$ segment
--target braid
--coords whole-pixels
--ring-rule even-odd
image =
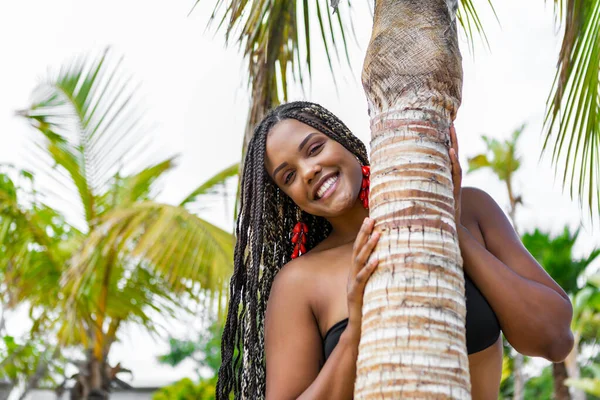
[[[341,144],[358,158],[362,165],[369,165],[365,146],[336,116],[321,106],[307,102],[293,102],[281,105],[270,112],[256,128],[249,143],[243,169],[240,199],[240,211],[236,227],[236,242],[234,258],[234,271],[231,279],[228,312],[221,345],[222,363],[219,369],[216,398],[220,400],[227,400],[233,391],[235,398],[252,399],[264,399],[266,382],[264,335],[264,315],[273,280],[283,265],[290,261],[293,248],[289,235],[297,221],[297,216],[300,211],[297,205],[277,187],[265,170],[266,144],[268,133],[279,122],[286,119],[295,119],[316,129]],[[301,212],[301,218],[309,227],[311,233],[306,244],[307,251],[312,249],[330,234],[331,226],[325,218]]]

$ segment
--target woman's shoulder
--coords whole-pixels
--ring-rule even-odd
[[[273,286],[277,285],[280,286],[296,286],[304,282],[307,278],[307,272],[306,270],[309,266],[307,262],[306,263],[306,258],[301,256],[297,258],[290,261],[281,267],[275,277],[273,282]]]
[[[520,242],[519,236],[515,231],[507,214],[493,198],[487,193],[481,189],[470,187],[465,187],[462,191],[461,221],[465,226],[465,222],[476,222],[477,227],[485,241],[485,246],[493,253],[506,250],[505,244],[509,241]]]
[[[496,201],[486,192],[480,188],[472,187],[463,187],[461,193],[461,209],[464,215],[478,220],[483,216],[484,218],[486,214],[485,212],[490,206],[494,207],[498,207]]]
[[[312,266],[314,262],[309,254],[306,254],[290,261],[280,268],[273,281],[271,292],[278,290],[295,295],[301,294],[304,290],[307,282],[311,279]]]
[[[327,249],[315,248],[307,253],[285,264],[276,275],[273,282],[271,292],[279,291],[288,295],[297,296],[310,302],[311,297],[314,293],[315,285],[320,282],[329,280],[328,272],[330,272],[331,268],[323,268],[323,265],[330,264],[339,257],[339,249]]]
[[[479,200],[494,201],[490,195],[482,189],[475,187],[466,186],[462,188],[461,193],[463,202],[465,201],[472,202]]]

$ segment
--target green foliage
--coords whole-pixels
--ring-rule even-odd
[[[552,277],[567,293],[572,295],[578,291],[578,286],[577,281],[579,277],[586,269],[600,254],[600,248],[592,250],[588,256],[577,260],[573,258],[572,251],[579,234],[579,229],[572,234],[568,227],[564,227],[563,233],[553,238],[548,234],[537,229],[532,233],[525,233],[522,237],[522,241],[527,249]]]
[[[181,340],[173,338],[169,339],[170,349],[169,353],[158,357],[159,362],[174,366],[176,366],[187,358],[193,359],[198,364],[198,370],[202,367],[209,369],[212,376],[215,376],[221,363],[221,339],[223,328],[222,322],[217,321],[210,325],[207,331],[202,333],[197,341]]]
[[[578,379],[567,379],[565,383],[568,386],[574,387],[580,389],[589,394],[595,396],[600,397],[600,364],[594,364],[587,367],[587,369],[591,372],[592,377],[585,377]]]
[[[198,345],[196,342],[187,340],[181,340],[173,338],[169,338],[170,353],[163,355],[158,357],[159,362],[173,366],[179,365],[180,363],[188,358],[193,356],[196,351],[198,351]]]
[[[526,125],[522,125],[521,127],[514,131],[510,139],[500,141],[483,135],[482,138],[486,144],[486,153],[480,154],[468,159],[469,168],[467,174],[483,168],[491,168],[494,173],[500,180],[505,182],[510,181],[512,175],[520,166],[521,160],[516,151],[518,140]]]
[[[22,305],[28,307],[34,324],[19,350],[28,374],[58,357],[65,347],[77,348],[88,359],[77,365],[89,366],[90,356],[104,363],[120,329],[126,323],[143,325],[149,332],[157,332],[158,326],[152,317],[156,315],[171,316],[192,302],[206,301],[208,310],[215,300],[221,303],[232,264],[234,238],[231,234],[200,218],[185,207],[190,203],[201,204],[206,194],[235,174],[236,166],[221,172],[187,196],[181,207],[155,202],[158,182],[175,166],[174,156],[143,165],[140,159],[151,136],[143,129],[141,115],[134,107],[135,89],[130,78],[123,76],[119,65],[107,51],[97,58],[81,57],[48,75],[35,90],[30,107],[17,113],[34,127],[37,137],[31,147],[35,170],[54,180],[53,190],[35,187],[32,173],[8,166],[0,170],[0,302],[11,307]],[[60,200],[69,216],[68,222],[60,211],[41,202],[40,198]],[[6,345],[0,363],[16,356],[13,348]],[[38,366],[30,359],[27,343],[35,344]]]
[[[20,343],[13,337],[9,336],[5,336],[0,339],[0,381],[4,378],[15,384],[24,384],[29,377],[33,376],[41,365],[45,365],[48,369],[48,373],[44,375],[37,385],[39,387],[54,387],[57,383],[55,377],[63,376],[66,363],[64,359],[53,354],[53,350],[48,347],[46,343],[43,343],[38,340],[31,340],[27,342]]]
[[[169,353],[158,357],[160,362],[174,366],[178,365],[182,361],[189,358],[196,361],[198,376],[200,376],[200,368],[210,369],[211,373],[211,378],[207,379],[200,379],[199,383],[194,383],[187,378],[165,387],[159,391],[153,396],[153,400],[206,399],[214,399],[214,392],[217,378],[217,374],[221,361],[221,339],[223,328],[222,321],[217,320],[209,326],[208,330],[201,334],[198,340],[194,341],[171,339],[170,344],[171,348]],[[229,397],[233,400],[233,394]]]
[[[600,337],[600,286],[596,281],[600,273],[589,279],[586,286],[577,292],[572,298],[573,310],[573,317],[571,326],[574,333],[583,343],[587,342],[596,343],[598,337]]]
[[[600,82],[598,72],[600,68],[600,0],[555,0],[557,14],[564,23],[565,31],[555,79],[547,103],[547,112],[545,120],[546,138],[544,144],[544,151],[552,147],[552,160],[558,169],[558,160],[564,160],[563,187],[569,185],[571,197],[577,192],[580,198],[580,204],[587,200],[590,212],[594,211],[594,202],[600,212],[600,97]]]
[[[216,384],[217,380],[216,377],[208,380],[203,380],[198,383],[194,383],[191,379],[185,378],[173,384],[161,389],[154,394],[152,398],[154,400],[214,400],[216,393]]]
[[[0,288],[0,301],[9,308],[27,300],[32,305],[42,305],[50,309],[56,307],[60,285],[59,281],[63,267],[73,248],[79,245],[81,237],[78,231],[67,223],[60,213],[40,202],[33,188],[33,177],[30,172],[20,171],[14,174],[0,173]],[[13,179],[10,175],[16,175]]]
[[[508,400],[513,398],[514,390],[514,382],[513,367],[514,361],[510,354],[511,348],[508,344],[504,338],[503,341],[503,356],[501,380],[500,384],[498,400]]]
[[[553,385],[554,383],[552,371],[552,366],[548,366],[544,368],[539,376],[533,377],[528,380],[525,385],[524,394],[524,399],[552,399],[553,397],[554,388]]]

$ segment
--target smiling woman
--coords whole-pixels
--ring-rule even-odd
[[[361,187],[352,184],[356,181],[360,182],[362,178],[361,164],[356,157],[339,143],[322,133],[318,132],[311,126],[294,119],[286,119],[275,125],[268,134],[265,164],[268,173],[282,191],[292,199],[297,206],[307,213],[324,217],[333,216],[355,203]]]
[[[380,236],[360,191],[368,191],[369,171],[365,147],[338,118],[320,106],[303,101],[277,106],[257,127],[250,143],[242,177],[242,196],[228,315],[222,342],[222,363],[219,374],[217,399],[227,399],[233,390],[236,398],[251,399],[351,399],[353,395],[362,318],[364,286],[379,262],[372,254]],[[466,323],[458,319],[457,334],[466,327],[466,344],[470,374],[471,393],[475,399],[497,398],[502,366],[501,327],[512,345],[523,353],[557,360],[565,357],[572,343],[569,329],[570,307],[568,297],[521,246],[505,216],[494,201],[484,192],[470,188],[462,190],[455,131],[451,128],[451,156],[455,199],[457,227],[464,264],[467,305]],[[415,334],[413,340],[438,342],[440,335],[424,339]],[[549,306],[550,312],[542,312],[542,305]],[[448,354],[453,348],[443,347]]]

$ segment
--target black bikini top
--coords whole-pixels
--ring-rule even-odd
[[[466,341],[468,354],[476,353],[487,348],[496,342],[500,333],[500,326],[496,315],[483,295],[466,274],[465,276],[466,304],[467,313],[466,318]],[[323,341],[325,358],[326,360],[333,351],[348,323],[348,319],[344,319],[331,327],[326,334]]]

